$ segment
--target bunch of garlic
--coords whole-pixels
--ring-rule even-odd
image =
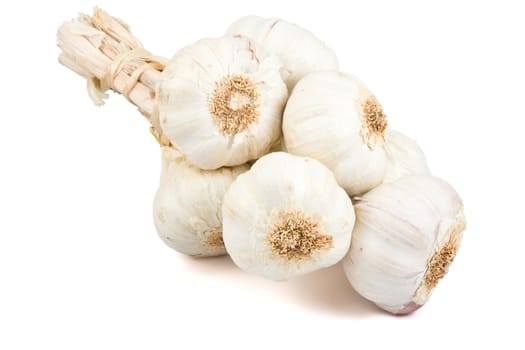
[[[387,128],[386,116],[377,99],[361,81],[352,75],[333,70],[309,73],[296,86],[289,98],[283,117],[283,131],[285,146],[290,153],[314,158],[320,161],[333,171],[339,184],[351,195],[359,195],[381,184],[385,176],[387,165],[387,157],[384,147],[385,139],[384,135]]]
[[[202,170],[190,164],[180,152],[171,147],[164,147],[162,151],[162,170],[160,180],[160,185],[154,200],[153,211],[154,223],[159,236],[167,245],[181,253],[198,257],[222,255],[226,253],[222,236],[222,204],[224,195],[231,184],[239,174],[246,171],[250,168],[246,165],[229,168],[222,168],[218,170]]]
[[[426,158],[422,150],[416,142],[405,135],[392,129],[387,129],[385,136],[385,145],[384,147],[387,161],[383,183],[394,181],[408,175],[430,175],[430,171],[427,165]]]
[[[192,45],[182,49],[170,60],[161,74],[156,91],[160,124],[163,134],[175,145],[180,148],[191,163],[203,169],[215,169],[225,166],[240,165],[264,155],[280,137],[282,112],[288,96],[287,89],[280,76],[281,62],[276,56],[269,55],[250,39],[242,36],[226,36],[218,39],[203,39]]]
[[[239,176],[228,189],[223,201],[223,235],[225,246],[233,261],[244,270],[258,274],[270,279],[283,280],[333,265],[342,259],[348,250],[355,218],[352,202],[345,192],[337,183],[332,173],[319,162],[313,159],[294,156],[283,152],[275,152],[260,158],[249,171]]]
[[[279,57],[283,63],[281,70],[281,75],[288,87],[289,91],[308,73],[321,70],[338,69],[339,64],[335,53],[324,43],[310,32],[296,25],[277,18],[263,18],[256,16],[247,16],[239,19],[232,24],[228,29],[226,35],[243,35],[249,37],[258,42],[270,53]]]
[[[357,292],[387,311],[398,314],[408,313],[425,304],[439,280],[445,275],[457,252],[465,226],[462,201],[452,187],[442,180],[431,176],[423,151],[413,140],[389,127],[383,107],[364,83],[354,76],[340,71],[334,52],[311,33],[283,20],[247,16],[234,22],[223,37],[201,40],[178,51],[170,61],[150,55],[131,34],[127,24],[97,9],[93,17],[85,16],[59,29],[59,44],[62,48],[61,62],[88,79],[92,97],[110,88],[127,96],[152,123],[154,135],[163,147],[160,185],[154,200],[153,215],[158,234],[166,244],[181,253],[197,257],[215,256],[227,253],[240,268],[273,280],[285,280],[342,262],[347,278]]]
[[[459,196],[451,186],[443,180],[429,176],[407,176],[392,182],[381,185],[356,200],[355,208],[357,217],[350,250],[343,262],[345,272],[350,282],[357,292],[389,312],[400,314],[412,312],[424,304],[439,281],[447,272],[449,266],[456,254],[466,225],[462,202]]]

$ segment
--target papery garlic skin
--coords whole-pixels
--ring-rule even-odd
[[[250,168],[246,165],[215,170],[202,170],[188,163],[180,152],[170,147],[164,147],[162,154],[162,169],[159,188],[154,199],[153,212],[155,226],[160,237],[167,245],[181,253],[198,257],[222,255],[226,253],[222,237],[222,202],[225,192],[237,176]]]
[[[323,165],[314,159],[298,157],[282,152],[275,152],[260,158],[249,171],[239,176],[228,189],[223,202],[223,238],[228,253],[236,264],[244,270],[275,280],[283,280],[333,265],[342,259],[348,250],[355,218],[352,202],[342,188],[338,186],[332,173]]]
[[[288,87],[290,92],[298,81],[310,72],[322,70],[338,69],[338,61],[334,51],[312,33],[296,25],[277,18],[263,18],[256,16],[247,16],[238,19],[229,28],[226,33],[230,35],[238,34],[247,36],[258,42],[270,53],[279,56],[283,62],[283,66],[281,70],[281,74]]]
[[[179,51],[169,62],[162,73],[156,90],[160,125],[165,136],[182,150],[189,162],[203,169],[216,169],[220,167],[240,165],[264,155],[281,135],[282,112],[288,96],[287,89],[280,76],[281,61],[276,57],[268,55],[250,39],[240,36],[227,36],[216,39],[203,39]]]
[[[320,161],[333,171],[338,183],[352,196],[362,194],[382,183],[386,172],[387,160],[384,148],[384,133],[387,127],[386,116],[377,100],[363,83],[354,76],[337,71],[311,72],[298,83],[289,98],[283,117],[283,132],[286,149],[293,154],[310,157]]]
[[[392,129],[387,129],[385,136],[385,144],[384,148],[386,152],[387,159],[387,163],[385,175],[383,182],[385,183],[394,181],[408,175],[430,175],[430,170],[427,164],[426,158],[422,150],[416,142],[407,136],[399,132]]]
[[[343,261],[344,270],[349,281],[357,292],[380,307],[392,313],[399,314],[408,313],[425,304],[438,282],[447,272],[450,264],[456,255],[466,224],[462,202],[455,190],[447,183],[439,178],[428,176],[407,176],[390,183],[383,184],[357,199],[355,204],[356,220],[350,249]]]

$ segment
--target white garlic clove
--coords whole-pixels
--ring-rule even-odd
[[[287,89],[279,74],[281,63],[277,57],[269,56],[249,39],[241,36],[229,36],[217,39],[204,39],[179,51],[166,66],[162,73],[156,90],[160,124],[165,136],[182,150],[189,162],[203,169],[216,169],[220,167],[240,165],[264,155],[281,135],[282,112],[288,96]]]
[[[160,237],[167,245],[181,253],[198,257],[222,255],[226,253],[222,237],[222,202],[225,192],[237,176],[250,168],[246,165],[215,170],[202,170],[188,163],[180,152],[170,147],[164,147],[162,155],[162,169],[159,188],[155,197],[153,209],[155,226]]]
[[[387,159],[386,173],[383,182],[385,183],[394,181],[408,175],[430,175],[430,171],[427,165],[426,158],[422,150],[415,141],[403,134],[392,129],[387,129],[385,136],[385,148]]]
[[[335,53],[323,42],[310,32],[296,25],[280,19],[272,18],[263,18],[255,16],[247,16],[239,19],[232,24],[227,31],[227,34],[239,34],[247,36],[260,43],[267,51],[280,57],[283,62],[283,66],[281,70],[282,76],[288,87],[290,92],[298,81],[307,74],[314,71],[334,69],[338,69],[338,62]]]
[[[399,314],[409,313],[424,305],[438,282],[447,272],[450,264],[456,255],[466,225],[462,202],[459,196],[449,184],[439,178],[428,176],[407,176],[393,182],[384,184],[355,200],[356,222],[349,252],[343,261],[344,270],[349,281],[357,292],[380,307],[392,313]]]
[[[298,157],[282,152],[275,152],[260,158],[249,171],[239,176],[228,189],[223,202],[223,236],[226,249],[233,260],[240,268],[273,280],[283,280],[333,265],[342,259],[348,250],[355,218],[352,202],[342,188],[338,186],[332,173],[324,166],[314,159]]]
[[[290,153],[314,158],[320,161],[333,171],[338,183],[352,196],[364,193],[382,183],[385,175],[387,161],[384,147],[384,134],[387,127],[386,117],[380,104],[364,84],[354,76],[337,71],[311,72],[297,84],[290,97],[286,106],[283,118],[283,132],[286,148]]]

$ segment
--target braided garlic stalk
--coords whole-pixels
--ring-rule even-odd
[[[63,50],[58,59],[60,63],[87,79],[88,85],[88,94],[96,105],[104,105],[105,92],[109,89],[122,94],[132,103],[137,106],[139,111],[152,123],[152,131],[161,145],[169,145],[169,141],[163,136],[158,120],[156,109],[155,89],[167,59],[153,55],[146,50],[138,39],[132,35],[128,25],[120,19],[111,16],[100,8],[95,8],[92,16],[81,14],[78,19],[66,22],[59,28],[57,35],[57,44]]]

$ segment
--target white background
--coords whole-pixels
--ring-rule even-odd
[[[417,349],[480,348],[523,349],[524,277],[525,230],[524,179],[525,23],[520,1],[498,1],[384,2],[370,1],[338,3],[326,0],[297,5],[282,1],[187,1],[95,2],[69,1],[15,1],[3,6],[0,28],[1,42],[0,209],[0,349],[182,349],[216,347],[233,349],[306,348],[339,349],[390,348]],[[426,306],[409,317],[392,317],[359,298],[350,288],[338,266],[281,284],[240,272],[228,258],[194,260],[174,252],[158,239],[152,221],[151,207],[160,171],[160,151],[138,111],[119,95],[112,95],[103,108],[96,108],[87,96],[84,80],[57,63],[56,27],[81,12],[90,12],[95,4],[130,23],[134,34],[155,54],[170,57],[177,49],[202,37],[219,35],[240,15],[254,14],[284,18],[314,32],[337,52],[342,68],[362,78],[381,101],[389,117],[390,125],[415,138],[426,152],[431,170],[454,185],[464,200],[469,225],[460,254]]]

